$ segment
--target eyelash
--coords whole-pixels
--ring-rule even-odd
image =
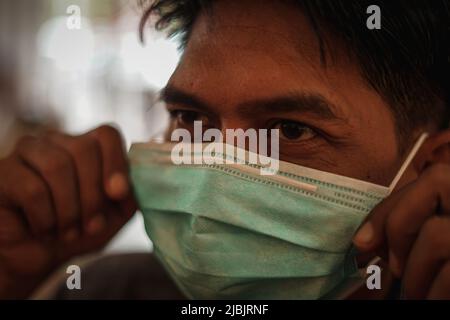
[[[293,120],[282,119],[274,121],[270,127],[270,129],[277,129],[276,127],[280,126],[279,127],[278,129],[280,133],[280,140],[283,140],[288,142],[289,143],[293,143],[302,141],[303,142],[314,139],[318,134],[318,132],[314,129],[307,125],[300,122]],[[282,132],[288,128],[282,128],[283,125],[293,125],[298,127],[296,128],[301,128],[300,131],[303,131],[303,134],[299,135],[301,136],[297,138],[291,138],[287,137],[286,131]],[[307,139],[301,139],[302,135],[303,137],[304,132],[305,132],[310,134],[313,136]]]
[[[282,133],[282,128],[279,128],[280,132],[280,140],[283,140],[288,143],[305,142],[313,139],[320,134],[317,130],[309,126],[298,121],[285,119],[280,119],[273,121],[272,120],[269,129],[275,129],[278,125],[289,124],[293,124],[297,126],[302,127],[309,133],[313,135],[311,138],[305,139],[295,139],[283,138],[286,132]],[[203,119],[201,118],[207,118],[207,117],[196,111],[185,109],[176,109],[174,110],[168,110],[172,120],[179,121],[183,125],[187,126],[192,124],[194,121],[198,121]],[[189,120],[184,120],[179,118],[184,116],[189,116],[193,119]]]
[[[181,116],[188,114],[194,114],[198,116],[199,114],[199,113],[194,111],[188,110],[169,110],[170,117],[173,119],[176,119],[180,117]]]

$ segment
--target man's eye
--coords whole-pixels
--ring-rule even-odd
[[[298,122],[285,120],[281,120],[276,123],[271,129],[279,129],[281,139],[293,141],[302,141],[310,139],[316,137],[316,132],[310,128]]]
[[[179,124],[186,125],[192,125],[194,121],[200,121],[202,120],[202,116],[197,112],[188,110],[172,110],[174,111],[170,111],[171,118],[175,119]]]

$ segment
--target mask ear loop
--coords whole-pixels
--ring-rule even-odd
[[[399,181],[410,164],[416,155],[418,151],[428,136],[428,132],[427,134],[426,132],[421,134],[421,135],[411,150],[409,154],[393,180],[390,185],[388,195],[392,193]]]

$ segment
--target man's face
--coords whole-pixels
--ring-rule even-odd
[[[321,63],[318,40],[307,19],[294,5],[272,1],[219,1],[214,4],[211,11],[201,15],[197,20],[181,61],[169,82],[166,93],[167,107],[172,114],[170,130],[181,127],[192,128],[194,120],[201,120],[207,128],[230,129],[280,129],[280,159],[286,161],[321,170],[385,185],[389,184],[398,169],[403,158],[398,152],[394,119],[389,107],[361,76],[357,62],[339,42],[327,39],[332,57],[328,55],[326,67]]]

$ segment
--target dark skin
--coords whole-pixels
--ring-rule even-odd
[[[215,3],[211,14],[202,14],[197,20],[181,61],[163,94],[172,117],[169,132],[177,127],[191,128],[193,120],[203,120],[205,126],[222,129],[280,128],[280,159],[298,164],[388,186],[406,156],[400,149],[391,108],[362,78],[357,64],[339,42],[331,41],[334,59],[326,68],[319,61],[317,38],[303,15],[289,4],[272,1],[260,1],[255,9],[254,1],[245,0],[237,2],[221,1]],[[84,135],[75,137],[54,133],[37,138],[26,138],[18,144],[14,153],[0,163],[0,297],[26,297],[36,285],[60,263],[75,255],[92,251],[104,245],[136,210],[130,187],[126,159],[119,133],[110,127],[102,127]],[[375,293],[379,299],[386,295],[392,278],[402,279],[405,298],[450,298],[450,137],[450,130],[439,131],[431,124],[412,131],[410,145],[426,130],[430,135],[392,194],[372,211],[364,225],[355,236],[354,243],[367,257],[382,256],[387,267],[383,272],[386,276],[382,292],[363,292],[359,297],[369,298]]]
[[[121,137],[115,128],[103,126],[83,135],[75,137],[55,132],[36,137],[25,137],[18,143],[14,152],[8,157],[0,161],[0,257],[0,298],[24,298],[59,265],[74,256],[93,251],[102,248],[133,214],[136,210],[136,205],[130,191],[128,180],[128,169]]]

